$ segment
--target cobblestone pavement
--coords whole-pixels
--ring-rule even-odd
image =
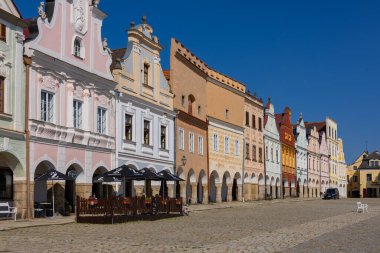
[[[223,209],[217,209],[193,212],[188,216],[150,222],[146,221],[112,225],[73,224],[16,229],[0,232],[0,252],[379,252],[380,244],[378,238],[380,223],[380,201],[375,199],[367,199],[362,201],[370,205],[368,213],[356,213],[356,199],[326,201],[321,200],[305,201],[252,202]]]

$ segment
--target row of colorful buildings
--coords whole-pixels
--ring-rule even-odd
[[[20,218],[32,217],[34,203],[50,201],[54,187],[57,209],[67,202],[75,208],[75,195],[86,197],[93,195],[101,197],[116,189],[110,184],[93,183],[93,178],[123,164],[139,169],[147,168],[156,171],[168,170],[186,180],[177,184],[167,182],[166,189],[170,197],[179,196],[192,203],[201,203],[295,197],[317,197],[329,187],[338,188],[344,198],[346,191],[346,168],[342,141],[338,136],[338,124],[330,118],[317,122],[305,122],[302,114],[293,125],[291,109],[287,107],[277,114],[272,100],[264,101],[246,90],[246,85],[211,68],[176,39],[171,39],[170,56],[170,70],[163,71],[160,61],[161,44],[144,16],[141,24],[130,23],[126,48],[111,50],[100,32],[105,15],[98,7],[98,0],[47,0],[38,7],[38,17],[24,20],[12,0],[5,0],[0,3],[0,170],[0,201],[8,201],[18,208]],[[160,194],[160,182],[142,182],[123,183],[120,188],[129,195]],[[75,178],[75,180],[55,184],[33,181],[36,177],[46,172],[50,167]]]

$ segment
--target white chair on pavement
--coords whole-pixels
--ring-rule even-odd
[[[364,213],[366,210],[368,213],[368,204],[364,204],[360,202],[357,202],[357,212],[362,211]]]

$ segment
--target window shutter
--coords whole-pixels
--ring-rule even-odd
[[[4,24],[0,24],[0,40],[6,41],[6,26]]]

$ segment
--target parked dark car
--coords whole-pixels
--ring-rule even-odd
[[[323,199],[339,199],[339,190],[336,188],[328,188],[324,194]]]

